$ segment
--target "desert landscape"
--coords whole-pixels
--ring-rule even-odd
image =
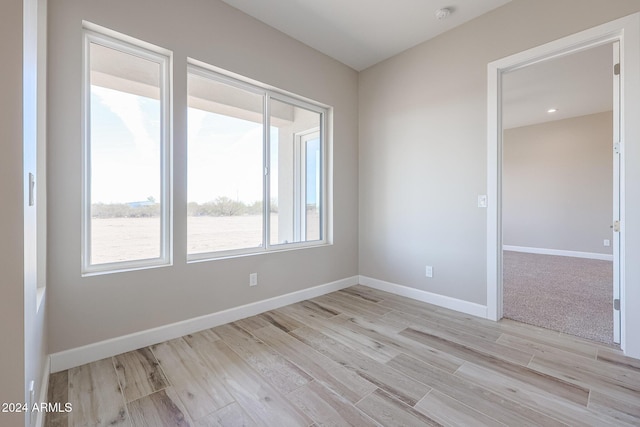
[[[160,217],[140,217],[138,218],[91,218],[92,233],[91,264],[100,264],[132,260],[156,258],[160,256]],[[262,215],[239,215],[237,216],[187,216],[188,234],[188,242],[187,253],[194,254],[258,247],[262,245]],[[319,222],[317,213],[309,211],[307,236],[311,239],[317,239],[319,235]],[[278,234],[278,213],[271,213],[271,243],[276,242]]]

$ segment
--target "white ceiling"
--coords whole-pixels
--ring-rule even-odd
[[[308,0],[222,0],[228,4],[246,13],[294,38],[359,71],[364,69],[505,4],[512,0]],[[438,21],[435,17],[435,10],[446,7],[452,9],[453,13],[446,19]]]
[[[512,0],[254,0],[223,0],[224,2],[347,65],[360,71],[475,18],[507,3]],[[503,123],[505,129],[612,110],[612,46],[607,45],[537,64],[506,74],[503,81]],[[446,7],[454,11],[446,20],[435,19],[435,10]],[[558,113],[548,114],[548,108],[558,108]]]
[[[533,65],[505,74],[503,80],[503,127],[507,129],[612,110],[613,100],[613,46],[610,44]],[[557,112],[552,114],[546,113],[549,108],[558,108]]]

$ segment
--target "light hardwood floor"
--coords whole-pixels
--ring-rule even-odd
[[[361,286],[353,287],[198,333],[51,375],[48,401],[73,404],[72,412],[47,415],[47,426],[335,426],[425,426],[444,425],[571,426],[640,425],[640,361],[622,356],[619,350],[555,332],[510,321],[491,322]]]

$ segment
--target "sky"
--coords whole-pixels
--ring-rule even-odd
[[[160,106],[159,101],[97,86],[91,86],[91,189],[92,203],[122,203],[146,200],[149,196],[159,200],[160,196]]]
[[[160,103],[156,100],[94,85],[91,89],[91,190],[92,203],[126,203],[146,200],[151,197],[160,201]],[[247,203],[262,200],[262,124],[189,108],[188,116],[188,201],[203,203],[224,196]],[[272,151],[271,172],[277,174],[277,128],[271,127]],[[271,188],[272,196],[277,198],[277,188]]]

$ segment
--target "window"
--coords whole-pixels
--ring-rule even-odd
[[[129,43],[85,28],[84,34],[85,58],[84,108],[83,229],[83,274],[169,264],[171,260],[170,250],[169,119],[169,70],[170,56],[159,51],[141,47],[141,43]]]
[[[272,92],[261,87],[227,77],[191,64],[188,71],[188,176],[187,239],[189,259],[193,260],[322,244],[326,243],[326,171],[325,124],[328,109],[296,98]]]
[[[322,151],[321,137],[322,113],[299,106],[292,102],[285,102],[271,98],[271,121],[272,125],[271,150],[271,180],[270,185],[272,209],[277,211],[271,215],[271,224],[270,245],[276,245],[322,240]]]

